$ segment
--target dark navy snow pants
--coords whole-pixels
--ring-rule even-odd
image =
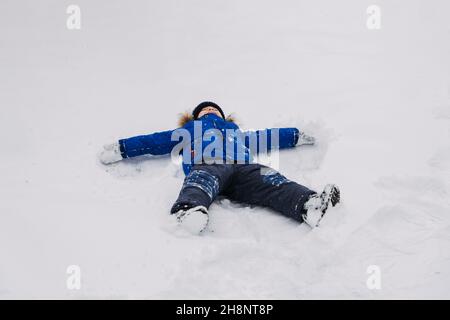
[[[192,169],[185,179],[178,198],[172,208],[171,213],[175,213],[186,204],[190,207],[201,205],[208,208],[218,195],[224,196],[233,201],[239,202],[244,204],[267,207],[272,209],[286,216],[302,222],[303,205],[308,200],[309,196],[317,193],[297,183],[289,180],[278,172],[268,167],[258,164],[197,164]]]

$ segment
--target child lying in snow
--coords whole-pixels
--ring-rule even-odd
[[[246,139],[232,138],[228,137],[219,143],[220,150],[212,156],[205,156],[205,150],[218,139],[206,138],[209,132],[223,133],[240,129],[230,117],[226,117],[221,108],[213,102],[203,102],[196,107],[191,115],[186,114],[181,120],[179,129],[160,132],[121,140],[105,147],[99,158],[103,164],[109,164],[128,158],[146,154],[159,155],[171,153],[179,143],[180,134],[175,134],[176,130],[184,130],[190,137],[195,136],[201,139],[190,139],[183,150],[183,169],[186,175],[184,182],[178,197],[171,210],[182,226],[192,233],[200,233],[206,228],[208,221],[208,208],[218,195],[223,195],[231,200],[247,204],[268,207],[300,222],[305,222],[312,227],[318,226],[330,203],[334,206],[340,201],[340,192],[336,185],[328,184],[320,195],[304,186],[289,180],[278,172],[270,168],[255,162],[250,151],[250,143]],[[282,128],[255,131],[257,138],[265,137],[269,139],[271,135],[278,134],[278,141],[267,142],[268,147],[282,149],[305,144],[314,145],[314,139],[295,128]],[[257,149],[261,148],[261,140],[257,140]],[[231,145],[227,144],[231,140]]]

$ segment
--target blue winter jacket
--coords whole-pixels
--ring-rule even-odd
[[[221,159],[223,163],[250,163],[254,161],[253,154],[268,150],[288,148],[296,146],[299,138],[299,130],[295,128],[277,128],[252,131],[241,131],[235,123],[224,119],[212,113],[205,115],[194,121],[190,121],[181,128],[128,138],[119,140],[120,151],[123,158],[129,158],[147,154],[154,155],[161,155],[170,154],[176,146],[186,146],[182,151],[176,150],[179,154],[183,153],[183,171],[187,175],[194,164],[207,162],[205,155],[210,148],[214,150],[210,153],[216,160]],[[182,136],[188,134],[191,138],[183,142]],[[235,132],[234,136],[227,134]],[[220,137],[224,137],[221,142]],[[213,144],[217,148],[212,148]]]

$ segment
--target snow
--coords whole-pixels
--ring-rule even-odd
[[[50,0],[40,2],[3,0],[0,4],[0,130],[3,146],[0,151],[0,298],[59,298],[66,299],[95,298],[214,299],[218,298],[279,299],[337,299],[450,298],[450,44],[449,1],[376,1],[382,11],[382,29],[369,31],[366,26],[366,8],[373,3],[352,0],[336,1],[213,1],[96,1],[78,0],[82,15],[81,31],[66,29],[66,4]],[[317,138],[317,146],[305,146],[280,153],[280,171],[289,178],[319,191],[327,183],[339,184],[343,202],[326,216],[320,228],[312,230],[266,209],[244,207],[222,198],[211,206],[210,232],[198,237],[183,235],[168,212],[184,179],[181,167],[166,157],[134,159],[106,167],[100,164],[97,157],[102,145],[124,137],[174,128],[179,113],[193,108],[198,102],[209,99],[218,102],[227,114],[233,112],[244,129],[295,125]],[[81,290],[69,290],[66,285],[69,265],[81,266]],[[367,286],[369,266],[379,266],[382,288],[374,291]]]

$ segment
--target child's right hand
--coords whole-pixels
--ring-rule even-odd
[[[103,150],[100,154],[99,156],[99,160],[105,165],[117,162],[123,159],[123,158],[120,151],[119,142],[114,142],[116,143],[108,144],[103,146]]]
[[[314,145],[316,140],[315,139],[314,137],[307,135],[304,132],[300,132],[298,141],[296,145],[298,146],[303,145]]]

